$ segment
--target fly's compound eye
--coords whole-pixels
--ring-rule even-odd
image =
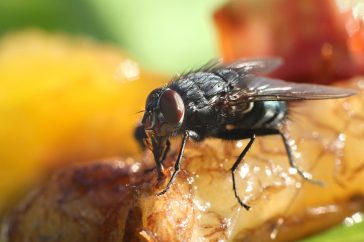
[[[169,89],[168,88],[160,97],[159,102],[159,106],[160,112],[163,116],[163,119],[162,116],[159,120],[159,121],[161,125],[160,130],[161,133],[168,134],[172,133],[172,132],[182,124],[184,116],[185,111],[185,107],[182,99],[178,93],[173,90]]]

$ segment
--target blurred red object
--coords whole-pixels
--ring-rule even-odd
[[[281,56],[285,61],[284,66],[273,73],[273,76],[297,82],[329,83],[364,73],[364,28],[362,20],[353,18],[352,6],[344,6],[345,0],[258,0],[254,1],[248,0],[236,0],[230,2],[217,11],[214,17],[219,33],[222,55],[227,61],[243,58],[262,56]]]

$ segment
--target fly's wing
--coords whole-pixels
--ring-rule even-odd
[[[227,100],[230,105],[236,105],[243,102],[261,101],[296,100],[311,100],[330,99],[347,97],[356,94],[356,91],[352,89],[348,89],[312,84],[304,84],[287,82],[282,80],[264,77],[260,77],[249,74],[240,77],[238,85],[232,92],[227,95]]]
[[[255,74],[262,73],[260,74],[268,73],[279,67],[283,62],[281,58],[275,57],[268,57],[266,58],[244,59],[242,59],[228,64],[224,64],[222,59],[214,59],[210,61],[198,69],[196,70],[187,71],[185,74],[197,72],[213,72],[217,70],[233,70],[241,75],[250,74],[248,73]]]
[[[221,60],[214,60],[199,69],[192,72],[188,72],[186,75],[198,72],[210,72],[217,73],[233,86],[233,90],[226,95],[225,102],[229,105],[239,105],[239,103],[244,103],[257,101],[298,100],[312,100],[327,99],[342,98],[356,94],[356,90],[332,87],[320,85],[310,84],[291,83],[281,80],[258,76],[255,74],[261,74],[268,73],[280,66],[284,62],[279,58],[259,58],[255,59],[244,59],[228,64],[223,64]]]
[[[268,58],[244,59],[239,60],[235,62],[225,65],[224,68],[231,69],[232,69],[241,75],[252,74],[259,74],[257,73],[263,74],[268,73],[272,71],[282,65],[283,61],[281,58],[275,57],[270,57]]]

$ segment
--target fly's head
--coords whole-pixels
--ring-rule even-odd
[[[181,127],[184,120],[185,111],[185,107],[182,99],[180,95],[175,91],[171,89],[167,88],[159,88],[152,91],[149,95],[146,102],[145,111],[142,121],[145,130],[148,137],[146,141],[149,148],[151,148],[155,156],[159,157],[162,152],[169,137]],[[160,153],[159,155],[155,153]]]
[[[147,98],[144,116],[142,122],[147,133],[148,132],[153,132],[155,136],[169,136],[180,128],[184,120],[185,108],[183,101],[180,95],[175,91],[168,88],[159,88],[151,92]]]

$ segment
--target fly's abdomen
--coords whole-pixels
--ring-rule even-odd
[[[252,128],[256,129],[263,128],[274,128],[283,122],[287,115],[287,103],[284,101],[258,101],[253,103],[252,102],[253,107],[249,112],[245,113],[241,119],[237,121],[236,126],[243,128]]]
[[[288,108],[287,106],[287,102],[283,101],[263,101],[265,110],[264,115],[258,125],[260,125],[264,127],[276,127],[283,122],[287,115]]]

